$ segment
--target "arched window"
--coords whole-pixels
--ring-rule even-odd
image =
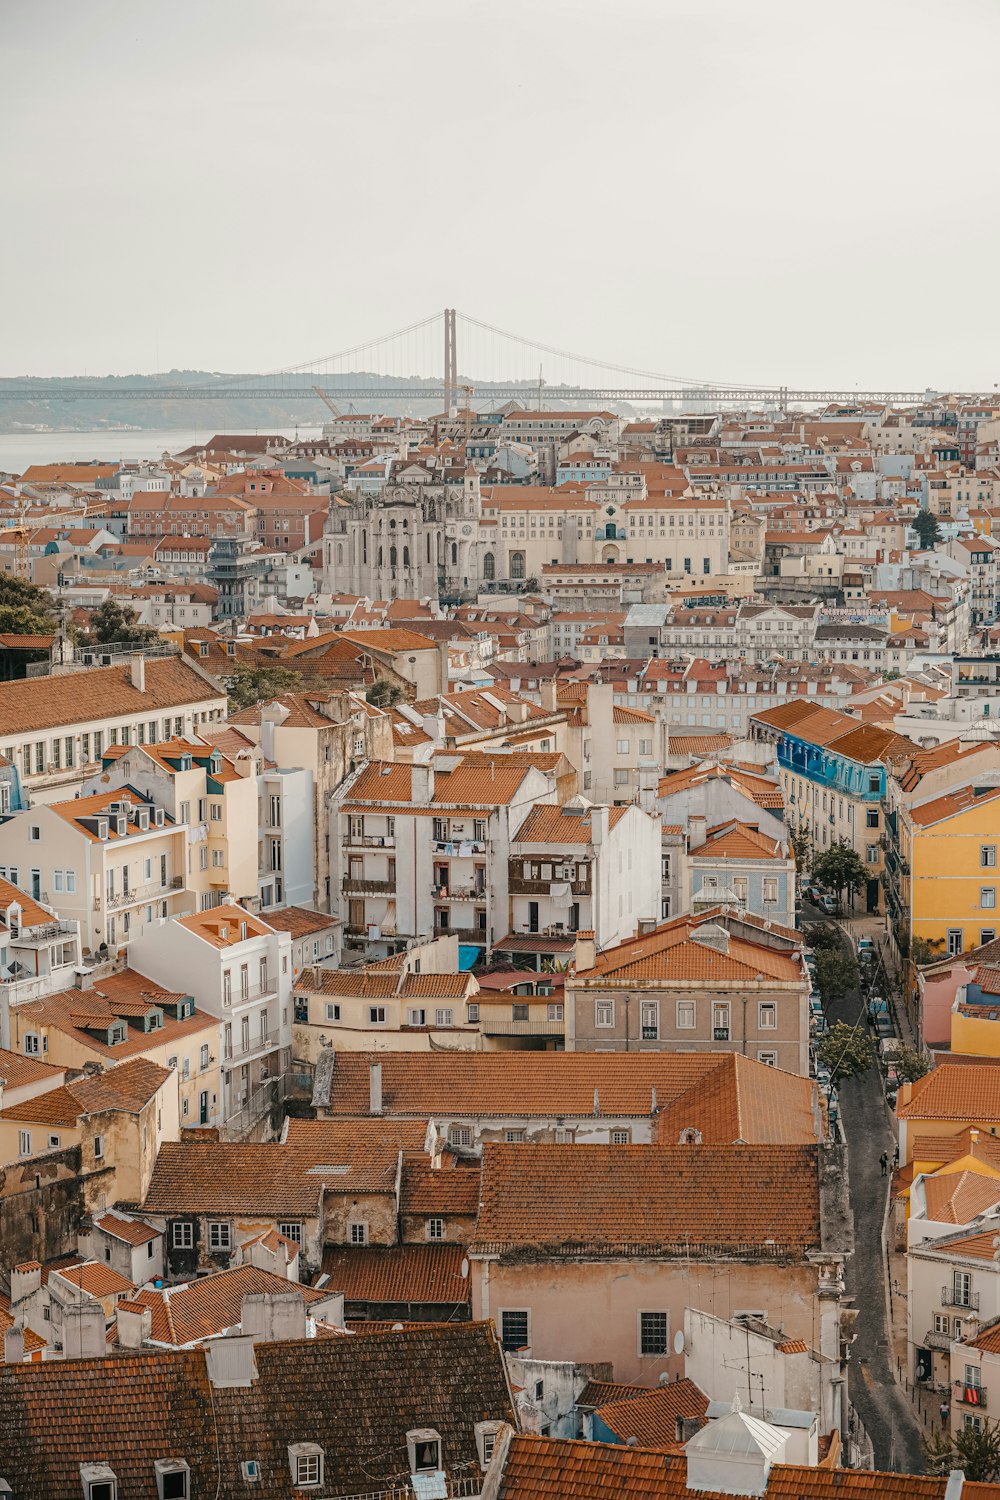
[[[338,542],[336,550],[336,560],[338,566],[342,566],[344,558],[343,553],[343,544]]]
[[[410,554],[408,546],[404,546],[402,550],[403,562],[403,566],[408,569],[410,565]]]
[[[383,548],[380,546],[378,550],[378,567],[382,569],[383,563]]]
[[[362,532],[362,561],[366,564],[368,560],[367,537],[367,532]]]
[[[390,547],[390,567],[395,568],[397,565],[397,549],[395,545]]]
[[[510,563],[510,574],[512,579],[519,580],[525,578],[525,554],[522,552],[515,552],[511,554]]]
[[[451,561],[453,566],[457,565],[458,559],[458,548],[456,543],[452,543],[451,548]]]
[[[432,561],[431,550],[431,536],[428,531],[426,538],[426,560],[429,565]]]
[[[484,563],[483,568],[485,580],[490,581],[495,580],[496,574],[495,559],[493,553],[486,553],[484,557]]]

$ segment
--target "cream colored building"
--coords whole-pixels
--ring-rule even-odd
[[[133,786],[126,783],[114,790],[72,800],[40,805],[13,816],[0,827],[0,874],[69,921],[79,921],[83,950],[112,949],[131,940],[150,924],[191,910],[193,899],[187,880],[187,826],[177,823]]]
[[[120,792],[132,785],[140,785],[151,803],[187,832],[186,882],[198,911],[219,905],[226,896],[239,900],[256,899],[258,892],[258,796],[252,761],[242,761],[239,768],[215,746],[182,738],[143,746],[111,747],[105,752],[101,773],[85,784],[84,793]]]

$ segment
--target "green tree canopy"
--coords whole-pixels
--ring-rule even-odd
[[[380,678],[367,689],[366,696],[366,701],[376,707],[383,708],[394,706],[404,697],[404,691],[400,686]]]
[[[834,1081],[865,1072],[874,1062],[874,1048],[865,1031],[838,1021],[820,1041],[817,1050],[819,1058],[829,1070]]]
[[[808,925],[803,932],[807,945],[818,953],[822,950],[827,949],[838,951],[843,951],[843,944],[840,930],[835,924],[828,922],[821,922]]]
[[[58,627],[55,605],[51,596],[46,590],[23,579],[10,575],[0,575],[0,631],[7,633],[40,634],[54,634]]]
[[[302,685],[302,679],[299,673],[282,666],[252,667],[244,663],[236,662],[231,673],[227,676],[229,709],[234,711],[268,701],[283,693],[298,690]]]
[[[109,596],[92,614],[83,636],[83,643],[91,646],[126,642],[130,645],[158,644],[161,638],[155,629],[139,623],[135,611],[129,606]]]
[[[813,864],[813,874],[815,879],[835,892],[839,902],[845,890],[852,895],[863,888],[867,882],[868,873],[853,847],[843,838],[815,857]]]
[[[854,958],[842,950],[825,949],[818,951],[815,971],[817,987],[824,1002],[842,998],[857,987],[859,980],[858,966]]]
[[[1000,1423],[990,1423],[987,1419],[981,1431],[971,1427],[962,1427],[956,1432],[947,1431],[933,1433],[931,1437],[924,1439],[929,1471],[936,1475],[948,1475],[954,1469],[962,1469],[968,1482],[991,1483],[1000,1479]]]
[[[897,1071],[902,1079],[911,1082],[925,1076],[930,1070],[930,1063],[924,1055],[907,1046],[903,1046],[896,1060]]]
[[[936,516],[927,510],[920,510],[913,524],[918,537],[920,550],[930,550],[934,548],[941,536],[939,523]]]

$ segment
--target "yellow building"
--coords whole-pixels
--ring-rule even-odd
[[[1000,929],[998,894],[1000,887],[1000,786],[970,784],[914,807],[898,808],[899,898],[903,912],[909,911],[910,945],[922,939],[937,952],[955,955],[993,940]]]

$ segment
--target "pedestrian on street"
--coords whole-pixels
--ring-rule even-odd
[[[893,1167],[898,1169],[900,1156],[898,1143],[897,1143],[894,1150],[893,1161]]]
[[[948,1424],[950,1413],[950,1408],[948,1402],[943,1399],[940,1406],[940,1414],[942,1425],[946,1427]]]
[[[887,1151],[883,1150],[880,1159],[881,1174],[884,1178],[887,1174],[888,1158]]]

